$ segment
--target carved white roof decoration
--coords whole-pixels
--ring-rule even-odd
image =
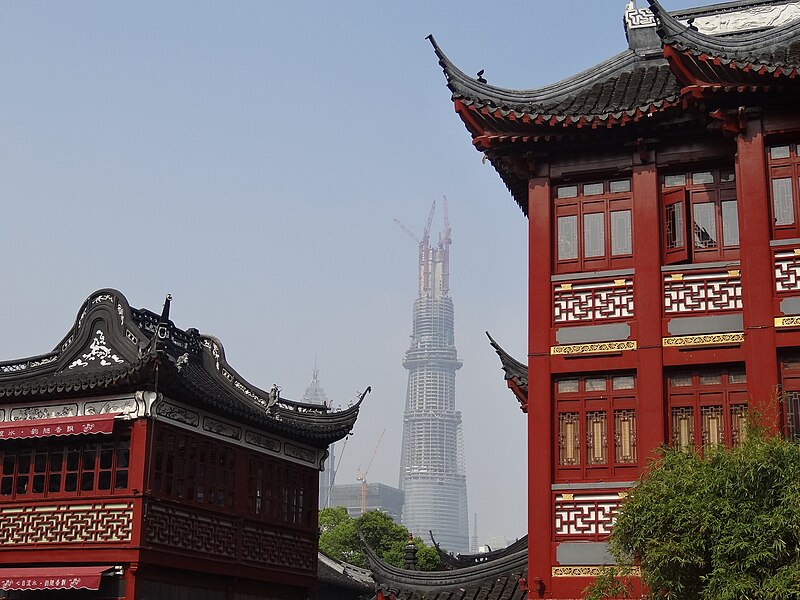
[[[96,361],[99,365],[104,367],[111,366],[115,364],[124,364],[124,360],[114,353],[112,349],[106,345],[105,336],[102,330],[98,329],[89,347],[89,351],[73,361],[67,368],[72,369],[76,367],[86,367]]]
[[[711,14],[677,19],[683,24],[687,26],[691,25],[701,33],[711,35],[721,35],[751,30],[775,27],[783,25],[800,17],[800,1],[794,0],[781,3],[762,6],[744,6],[740,8],[728,11],[722,11]],[[637,8],[635,1],[631,0],[627,4],[624,17],[626,30],[649,27],[655,27],[656,23],[653,13],[649,8]]]

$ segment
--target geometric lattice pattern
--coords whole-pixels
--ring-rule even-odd
[[[131,538],[133,518],[133,504],[128,502],[114,503],[92,502],[78,505],[62,504],[58,505],[18,506],[0,508],[0,547],[39,544],[85,544],[130,542]]]
[[[236,547],[235,540],[236,522],[232,519],[208,516],[202,513],[169,507],[153,503],[148,506],[146,525],[146,539],[149,544],[169,546],[176,549],[180,549],[218,556],[235,557]]]
[[[709,273],[678,275],[665,275],[664,280],[664,304],[665,314],[698,313],[707,313],[725,311],[742,310],[741,285],[741,279],[738,271],[724,271]]]
[[[314,542],[310,533],[303,536],[297,534],[277,533],[273,528],[250,524],[244,526],[242,533],[242,547],[241,560],[273,566],[286,567],[308,571],[316,571],[316,558]]]
[[[278,527],[249,520],[226,518],[189,509],[168,507],[153,501],[148,507],[146,529],[146,540],[148,544],[163,546],[198,554],[229,558],[238,562],[248,562],[271,567],[288,568],[294,571],[316,572],[316,532],[281,532]]]
[[[601,493],[572,494],[564,493],[556,494],[554,503],[555,515],[555,533],[556,539],[575,539],[595,541],[606,539],[611,532],[621,500],[620,494],[615,492],[599,492]]]
[[[796,254],[794,250],[789,251],[777,252],[775,255],[775,288],[777,293],[795,293],[800,291],[800,255]]]
[[[622,320],[632,318],[634,313],[633,306],[633,282],[631,278],[621,279],[596,280],[577,284],[557,284],[553,291],[553,309],[554,323],[561,323],[605,321]]]

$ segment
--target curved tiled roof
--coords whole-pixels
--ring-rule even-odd
[[[124,296],[115,290],[105,289],[92,294],[82,306],[71,330],[53,352],[31,358],[0,362],[0,400],[22,397],[37,399],[73,398],[139,391],[160,391],[171,397],[274,433],[321,448],[347,435],[352,429],[367,389],[354,404],[342,411],[331,411],[325,406],[289,401],[277,394],[259,389],[242,378],[227,362],[222,344],[214,337],[201,335],[196,329],[180,330],[168,319],[168,303],[161,317],[147,310],[131,308]]]
[[[527,593],[520,584],[520,580],[527,576],[527,546],[520,550],[499,556],[492,560],[462,568],[446,571],[416,571],[398,568],[385,562],[365,543],[365,553],[378,589],[388,598],[395,600],[479,600],[487,599],[500,600],[525,600]]]
[[[428,36],[444,72],[453,99],[475,109],[484,109],[490,112],[499,111],[500,116],[515,119],[531,119],[542,122],[567,124],[596,119],[602,122],[636,116],[639,112],[651,112],[671,104],[678,98],[679,88],[666,60],[660,55],[641,55],[629,49],[585,71],[551,85],[527,90],[513,90],[493,86],[466,75],[447,58],[432,36]]]
[[[362,595],[369,594],[374,588],[374,582],[369,571],[345,562],[338,561],[329,557],[320,551],[318,555],[318,578],[320,582],[337,588],[343,588]],[[311,597],[323,599],[324,595],[316,594]]]
[[[779,26],[728,36],[716,36],[703,33],[683,24],[663,8],[657,0],[648,0],[652,11],[658,22],[657,31],[664,43],[680,52],[686,52],[705,61],[713,61],[724,66],[776,75],[795,76],[800,65],[800,19],[796,19]]]
[[[449,569],[459,569],[492,561],[518,552],[523,550],[527,551],[528,539],[527,535],[521,538],[504,548],[493,550],[486,552],[471,554],[462,554],[454,555],[446,552],[440,548],[431,535],[434,546],[442,561]]]

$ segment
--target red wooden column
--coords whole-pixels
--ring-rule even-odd
[[[132,530],[131,547],[138,547],[143,545],[145,531],[143,493],[149,484],[149,475],[146,471],[149,467],[150,448],[153,442],[148,437],[152,431],[149,418],[139,418],[130,422],[131,430],[128,473],[130,489],[133,497],[134,507],[134,522]],[[126,592],[126,599],[134,597]],[[133,585],[132,574],[128,585]]]
[[[774,265],[770,244],[771,230],[765,150],[760,120],[747,122],[746,130],[737,137],[737,155],[736,172],[741,255],[741,271],[745,354],[748,391],[752,408],[764,417],[764,424],[776,432],[778,427],[778,404],[776,400],[778,373],[773,308],[774,285],[773,280]]]
[[[552,218],[550,185],[547,177],[536,177],[529,180],[528,201],[529,239],[529,299],[528,346],[529,350],[528,375],[528,478],[529,582],[531,598],[539,597],[536,580],[540,579],[546,590],[551,590],[552,545],[553,534],[551,490],[553,467],[553,428],[552,424],[553,400],[550,367],[550,332],[552,309],[551,287],[552,255]]]
[[[125,600],[139,600],[140,594],[136,586],[137,580],[137,574],[139,566],[138,563],[132,563],[129,568],[125,570],[123,577],[125,588]]]
[[[637,431],[639,464],[645,465],[649,456],[664,440],[664,419],[665,411],[663,377],[662,342],[662,309],[663,305],[661,263],[659,187],[655,163],[634,167],[632,180],[633,202],[634,277],[634,305],[636,324],[637,350],[637,380],[638,416]]]

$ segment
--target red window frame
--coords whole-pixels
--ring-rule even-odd
[[[780,369],[782,392],[783,431],[785,436],[792,441],[800,441],[800,354],[792,353],[783,356],[780,361]]]
[[[0,442],[0,501],[8,501],[50,498],[93,497],[129,493],[130,431],[126,430],[110,435],[86,435],[71,437],[32,438],[15,440],[10,439]]]
[[[743,429],[747,415],[748,397],[744,365],[726,367],[713,367],[691,370],[678,370],[669,374],[666,381],[668,392],[668,438],[670,445],[683,448],[687,451],[701,452],[717,444],[731,447],[740,443],[746,433]]]
[[[583,183],[570,183],[553,185],[553,247],[554,267],[555,273],[563,273],[612,269],[629,267],[633,265],[633,247],[632,198],[630,178],[599,180]],[[629,232],[627,239],[628,251],[619,251],[614,254],[614,213],[628,213]],[[574,239],[570,240],[568,247],[574,246],[575,256],[562,257],[560,253],[561,225],[560,219],[564,219],[574,217]],[[598,247],[591,251],[587,242],[588,229],[585,221],[592,215],[602,215],[602,224],[603,234]],[[565,197],[559,197],[564,190],[572,190],[576,190]],[[610,191],[616,186],[621,191]]]
[[[154,434],[153,460],[150,477],[150,488],[153,493],[161,497],[172,498],[199,505],[220,508],[233,508],[235,498],[236,448],[206,437],[163,425],[157,424]]]
[[[261,455],[251,454],[248,461],[248,513],[262,520],[286,523],[307,527],[317,527],[313,512],[317,507],[316,492],[317,478],[317,471],[284,462]]]
[[[781,239],[792,238],[800,236],[800,145],[796,143],[786,143],[777,142],[766,145],[766,155],[769,177],[769,207],[771,218],[773,239]],[[789,201],[792,212],[792,223],[778,223],[786,219],[785,215],[776,214],[775,180],[790,179],[790,185],[789,190],[792,196]],[[777,151],[786,148],[786,156],[781,156]]]
[[[636,378],[633,373],[622,372],[609,374],[604,373],[560,376],[554,380],[554,396],[556,403],[554,414],[554,463],[557,481],[571,481],[581,479],[632,478],[638,473],[640,454],[637,449],[637,419],[638,407]],[[595,443],[597,435],[605,437],[599,444]],[[599,389],[604,379],[604,388]]]
[[[662,250],[664,264],[673,264],[690,261],[695,263],[738,259],[740,255],[738,236],[738,203],[736,192],[735,172],[733,168],[710,169],[698,168],[690,171],[683,171],[665,174],[661,178]],[[726,203],[736,202],[736,244],[726,243],[726,232],[733,233],[726,225],[724,214]],[[710,204],[713,212],[713,228],[711,233],[695,222],[697,206]],[[713,181],[704,181],[709,175]]]

